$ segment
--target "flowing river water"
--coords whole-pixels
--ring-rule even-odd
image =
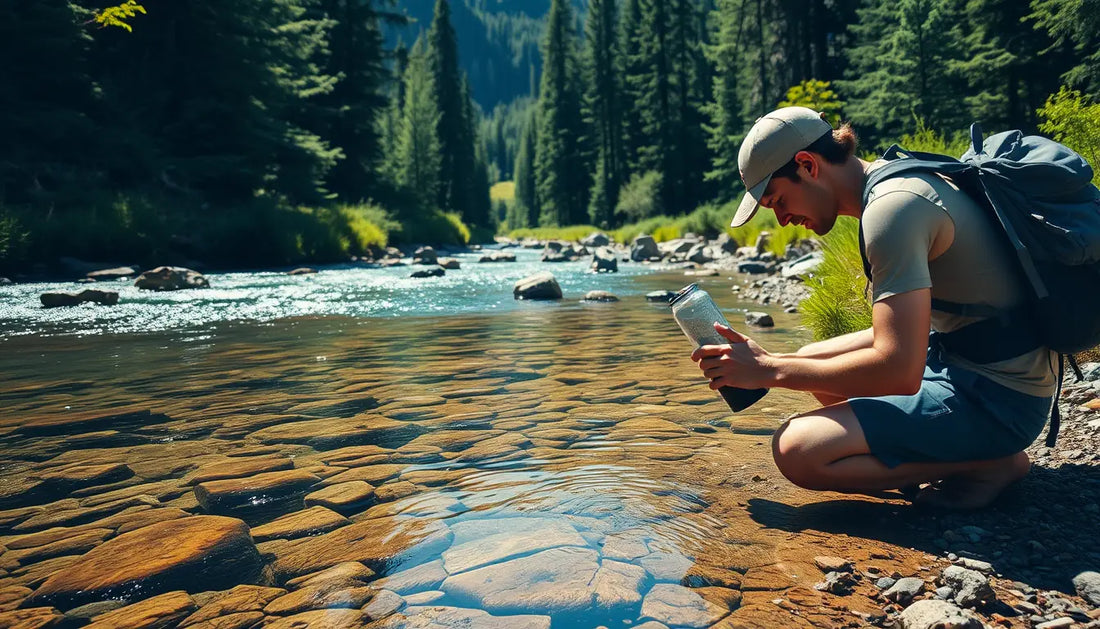
[[[477,264],[471,259],[442,279],[406,280],[411,269],[332,269],[304,277],[272,273],[212,275],[210,290],[141,294],[122,281],[120,306],[43,310],[32,305],[37,293],[64,285],[5,286],[0,314],[0,446],[0,607],[90,618],[129,603],[124,614],[148,613],[172,626],[220,627],[287,626],[474,627],[703,627],[741,617],[764,626],[787,626],[766,620],[782,608],[754,612],[783,588],[820,574],[785,555],[790,534],[754,520],[750,506],[801,500],[770,462],[770,435],[786,416],[816,406],[808,395],[774,390],[751,410],[734,416],[702,379],[666,305],[645,302],[644,292],[688,283],[682,272],[624,263],[619,275],[587,275],[583,264],[539,265],[533,252],[521,251],[519,263]],[[555,272],[566,296],[561,302],[515,302],[510,285],[536,268]],[[795,316],[772,310],[777,327],[750,332],[765,348],[790,352],[809,338]],[[702,279],[737,328],[746,309],[760,310],[728,290],[739,278]],[[597,287],[620,295],[617,303],[581,303],[580,296]]]

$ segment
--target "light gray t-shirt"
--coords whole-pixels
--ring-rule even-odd
[[[1001,308],[1013,307],[1024,300],[1023,287],[1007,251],[1000,246],[999,237],[979,206],[949,181],[935,174],[909,174],[883,181],[873,188],[862,217],[868,259],[871,266],[873,300],[877,302],[890,296],[924,288],[931,288],[931,297],[960,304],[981,304]],[[1032,396],[1048,397],[1055,394],[1057,354],[1045,347],[1017,357],[996,363],[976,364],[952,353],[944,356],[946,362],[980,373],[1005,386]],[[932,310],[931,326],[934,331],[949,332],[981,319]],[[870,165],[871,170],[886,163],[878,160]]]

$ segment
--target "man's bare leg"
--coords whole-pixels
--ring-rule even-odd
[[[776,434],[773,440],[773,454],[781,472],[794,483],[810,489],[858,493],[879,491],[944,480],[942,487],[926,489],[919,497],[921,502],[947,508],[971,509],[988,505],[1010,484],[1026,475],[1030,467],[1026,454],[1020,453],[998,459],[951,463],[906,463],[890,469],[869,452],[869,448],[859,423],[848,404],[838,403],[789,420]]]

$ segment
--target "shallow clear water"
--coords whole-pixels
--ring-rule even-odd
[[[211,514],[241,518],[249,525],[270,570],[266,582],[284,588],[288,580],[349,560],[362,562],[390,580],[372,582],[417,601],[500,617],[535,616],[557,627],[617,626],[659,616],[658,592],[677,594],[694,570],[743,573],[772,563],[783,534],[759,528],[743,509],[751,496],[780,497],[791,488],[774,478],[767,435],[787,414],[813,407],[810,397],[776,390],[747,412],[733,417],[687,357],[690,349],[663,305],[644,302],[645,291],[677,288],[694,278],[637,266],[634,275],[593,276],[553,265],[567,299],[556,303],[511,301],[511,283],[531,267],[501,264],[435,285],[400,278],[412,269],[333,271],[303,278],[269,274],[213,276],[216,290],[142,296],[152,313],[54,320],[9,303],[0,348],[3,465],[0,469],[0,544],[56,528],[62,538],[132,508],[173,510],[172,517]],[[356,504],[330,505],[347,520],[329,533],[284,532],[269,540],[262,528],[279,518],[304,512],[317,488],[276,485],[205,506],[197,499],[196,476],[244,462],[275,463],[351,488],[349,477],[370,482],[375,494]],[[87,548],[57,557],[10,550],[0,557],[4,584],[46,589],[80,565]],[[751,332],[764,347],[787,352],[806,337],[795,316],[775,313],[777,328]],[[60,486],[42,480],[85,466],[127,466],[115,477]],[[759,306],[737,302],[725,277],[703,280],[733,323],[743,319],[738,311]],[[593,288],[612,289],[623,302],[583,305],[579,296]],[[427,302],[448,312],[448,316],[388,316]],[[198,567],[194,582],[180,586],[193,593],[208,589]],[[265,473],[228,472],[245,484]],[[105,500],[145,495],[137,506]],[[402,614],[430,613],[413,604]]]

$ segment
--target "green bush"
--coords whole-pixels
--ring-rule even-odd
[[[780,227],[773,211],[766,208],[761,208],[748,223],[736,228],[730,228],[727,221],[725,230],[735,240],[742,245],[749,246],[753,245],[761,233],[766,231],[770,234],[767,249],[780,258],[784,255],[787,245],[797,242],[805,238],[814,238],[818,237],[812,231],[803,227],[792,225]],[[723,206],[724,210],[723,215],[732,217],[740,200]]]
[[[470,241],[471,235],[470,228],[463,223],[460,216],[455,213],[445,213],[436,209],[425,212],[420,216],[403,221],[399,230],[391,233],[391,240],[406,244],[447,245],[467,245]]]
[[[341,221],[346,242],[345,251],[354,254],[362,254],[372,247],[384,248],[388,243],[389,232],[399,229],[400,225],[387,214],[383,208],[373,204],[364,204],[339,206],[337,211]]]
[[[816,340],[822,340],[871,327],[871,305],[866,296],[866,281],[863,271],[858,241],[858,220],[848,217],[839,217],[834,227],[823,239],[824,261],[812,278],[805,280],[812,294],[799,305],[803,323],[811,330]]]
[[[1050,96],[1044,105],[1036,112],[1044,121],[1039,126],[1040,131],[1047,134],[1082,155],[1094,169],[1093,183],[1100,186],[1100,103],[1094,103],[1078,91],[1063,86],[1058,93]]]
[[[621,219],[632,221],[639,221],[659,214],[661,210],[660,190],[662,185],[662,174],[656,171],[650,171],[633,175],[627,184],[622,187],[615,212]]]
[[[508,237],[518,240],[528,238],[539,240],[554,240],[577,241],[596,231],[601,231],[596,227],[589,225],[575,225],[562,227],[544,227],[516,229],[507,233]]]

